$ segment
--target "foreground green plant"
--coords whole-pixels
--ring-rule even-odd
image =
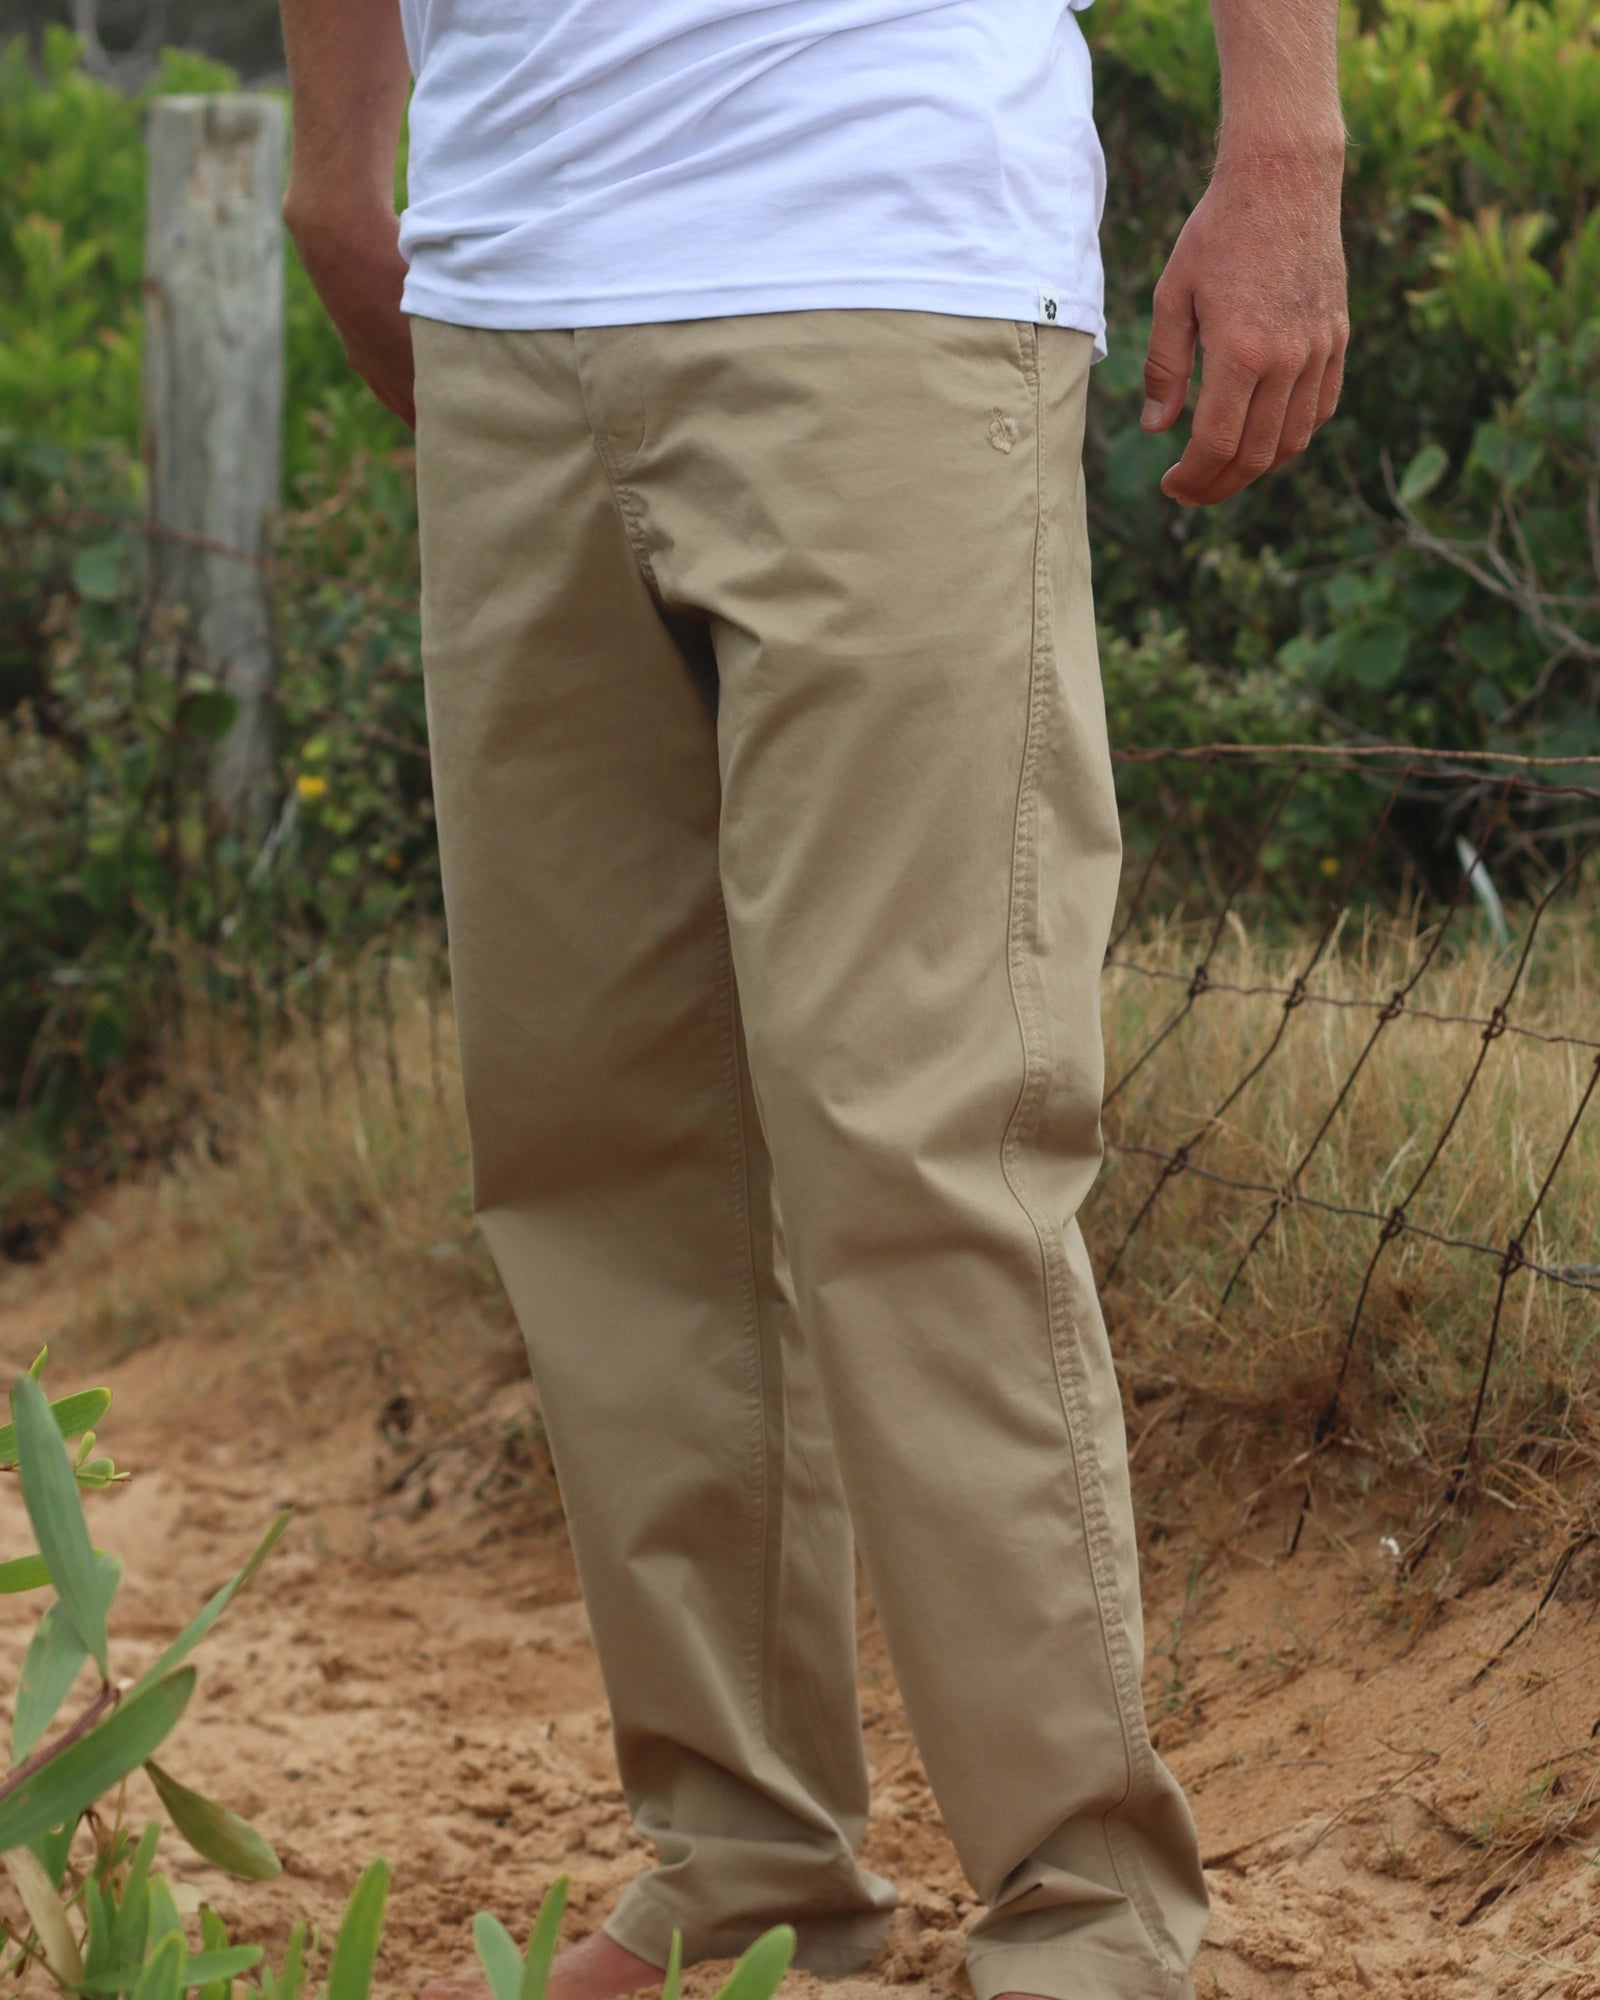
[[[270,1879],[281,1871],[276,1854],[249,1822],[178,1779],[155,1759],[193,1695],[196,1675],[185,1662],[280,1538],[290,1516],[280,1514],[247,1562],[136,1681],[113,1679],[107,1621],[123,1574],[120,1558],[92,1546],[79,1489],[103,1487],[122,1477],[109,1458],[95,1455],[94,1427],[110,1405],[109,1391],[97,1390],[51,1402],[40,1385],[44,1353],[11,1388],[12,1423],[0,1431],[0,1468],[15,1469],[38,1550],[0,1562],[0,1592],[54,1588],[25,1654],[12,1708],[11,1769],[0,1783],[0,1859],[28,1914],[28,1932],[5,1926],[13,1949],[6,1972],[37,1963],[61,1985],[92,1992],[135,1991],[148,2000],[228,1979],[260,1961],[259,1948],[230,1949],[211,1918],[205,1948],[190,1960],[173,1892],[151,1866],[162,1827],[153,1821],[136,1840],[122,1821],[122,1786],[143,1766],[174,1827],[202,1858],[244,1879]],[[85,1667],[92,1666],[98,1683],[75,1718],[49,1735]]]
[[[547,1893],[536,1920],[526,1954],[519,1953],[511,1935],[497,1918],[480,1911],[473,1925],[474,1945],[494,2000],[543,2000],[555,1954],[570,1879],[562,1874]],[[746,1950],[716,1995],[716,2000],[770,2000],[793,1958],[797,1936],[791,1926],[781,1925],[769,1929]],[[674,1929],[661,2000],[680,2000],[681,1933]]]
[[[215,1909],[199,1904],[197,1949],[185,1928],[184,1894],[153,1866],[164,1828],[150,1820],[136,1836],[123,1820],[125,1781],[142,1766],[175,1830],[201,1858],[242,1881],[267,1881],[282,1873],[277,1854],[250,1822],[177,1778],[155,1757],[188,1708],[197,1677],[185,1660],[266,1560],[291,1518],[281,1512],[246,1563],[136,1681],[113,1679],[108,1620],[123,1572],[120,1559],[92,1545],[79,1493],[126,1478],[95,1447],[94,1426],[110,1407],[110,1392],[100,1388],[51,1402],[40,1384],[46,1353],[11,1388],[12,1423],[0,1428],[0,1471],[16,1472],[38,1551],[0,1560],[0,1595],[55,1588],[25,1655],[12,1706],[12,1768],[0,1782],[0,1861],[27,1914],[25,1927],[0,1918],[9,1951],[0,1963],[0,1977],[39,1969],[67,1993],[168,2000],[196,1991],[205,2000],[298,2000],[309,1992],[320,1953],[318,1936],[301,1921],[292,1929],[276,1972],[267,1966],[259,1944],[234,1944]],[[390,1883],[389,1863],[380,1855],[361,1875],[343,1912],[320,1988],[322,2000],[366,2000],[371,1991]],[[563,1874],[544,1899],[525,1957],[500,1921],[481,1912],[473,1936],[495,2000],[543,2000],[569,1886]],[[719,1992],[718,2000],[770,2000],[794,1954],[795,1932],[779,1925],[752,1944]],[[92,1665],[99,1683],[76,1717],[45,1740],[85,1667]],[[678,2000],[682,1936],[674,1931],[663,2000]]]

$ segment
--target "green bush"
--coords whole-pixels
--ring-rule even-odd
[[[1107,230],[1111,356],[1097,375],[1090,448],[1101,616],[1132,650],[1110,656],[1129,708],[1158,659],[1155,635],[1182,632],[1187,652],[1261,697],[1260,732],[1270,740],[1287,714],[1307,735],[1352,734],[1455,748],[1507,748],[1542,756],[1600,751],[1595,668],[1600,658],[1600,555],[1584,518],[1599,470],[1600,216],[1591,199],[1600,151],[1600,19],[1586,0],[1373,0],[1346,11],[1341,68],[1351,147],[1344,202],[1353,328],[1343,405],[1305,460],[1219,509],[1185,515],[1152,502],[1154,481],[1176,447],[1137,430],[1149,295],[1167,249],[1204,185],[1216,113],[1217,67],[1205,0],[1100,0],[1086,20],[1094,39],[1109,170]],[[1420,522],[1402,519],[1396,491],[1424,507]]]
[[[358,383],[292,249],[286,250],[288,410],[274,610],[278,650],[273,827],[265,844],[244,844],[215,818],[206,796],[207,761],[233,710],[211,674],[147,614],[139,443],[145,103],[156,93],[233,89],[231,71],[172,50],[148,90],[126,97],[78,70],[74,37],[51,30],[35,69],[20,38],[0,49],[0,1212],[14,1216],[105,1140],[119,1102],[156,1061],[179,962],[219,1005],[278,986],[334,944],[346,953],[438,903],[417,642],[415,513],[407,433]]]
[[[44,38],[42,62],[36,70],[20,37],[0,45],[0,430],[76,448],[89,443],[123,445],[136,466],[140,432],[141,289],[145,198],[144,111],[151,96],[235,89],[235,73],[203,57],[169,49],[152,85],[127,97],[78,69],[76,37],[55,27]],[[287,411],[284,448],[286,493],[329,452],[343,465],[404,443],[404,429],[351,379],[343,351],[292,248],[286,245]]]
[[[408,464],[403,453],[338,464],[331,449],[301,480],[307,503],[281,521],[275,610],[280,656],[274,716],[273,822],[265,840],[246,840],[220,820],[207,792],[208,759],[234,713],[231,696],[144,606],[144,542],[125,453],[0,439],[0,557],[10,585],[0,609],[0,1213],[19,1215],[57,1186],[62,1167],[103,1147],[120,1102],[153,1070],[173,1008],[200,993],[215,1007],[264,1006],[321,957],[354,955],[401,924],[437,915],[438,885],[417,643],[415,541]]]
[[[1151,629],[1184,631],[1191,655],[1241,682],[1267,664],[1303,726],[1455,746],[1600,747],[1589,646],[1600,632],[1593,559],[1572,546],[1595,448],[1570,434],[1566,451],[1501,448],[1507,430],[1548,420],[1552,396],[1592,410],[1595,374],[1579,364],[1586,328],[1600,319],[1600,214],[1590,196],[1600,144],[1600,22],[1586,0],[1368,0],[1346,12],[1342,71],[1352,143],[1346,202],[1353,331],[1344,409],[1306,461],[1215,512],[1184,515],[1158,499],[1154,484],[1175,446],[1137,428],[1149,295],[1166,253],[1203,186],[1215,121],[1218,69],[1206,0],[1101,0],[1088,15],[1110,171],[1106,233],[1112,356],[1097,373],[1090,447],[1102,618],[1131,647],[1126,669],[1137,677]],[[56,30],[36,76],[18,40],[0,58],[0,429],[73,447],[108,440],[134,450],[138,433],[138,308],[143,196],[141,105],[76,72],[72,36]],[[288,496],[317,468],[380,460],[404,442],[399,428],[349,376],[339,345],[290,253]],[[1557,596],[1586,598],[1568,624],[1585,643],[1552,665],[1552,633],[1405,530],[1393,507],[1384,463],[1407,467],[1420,452],[1453,472],[1431,503],[1450,540],[1520,532],[1528,564]],[[153,91],[230,87],[229,71],[171,52]],[[1568,356],[1559,384],[1538,353]]]

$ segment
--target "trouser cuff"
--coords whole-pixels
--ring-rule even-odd
[[[985,1944],[968,1950],[967,1965],[976,2000],[995,2000],[1000,1993],[1013,1992],[1044,1996],[1047,2000],[1128,2000],[1194,2000],[1194,1989],[1186,1973],[1163,1965],[1149,1957],[1111,1956],[1100,1950],[1079,1948],[1069,1938],[1058,1941]]]
[[[668,1962],[673,1929],[682,1932],[682,1963],[686,1965],[706,1959],[736,1959],[773,1925],[748,1923],[712,1928],[695,1927],[675,1915],[634,1883],[602,1926],[606,1934],[628,1951],[664,1969]],[[893,1910],[830,1919],[790,1920],[798,1938],[792,1967],[823,1977],[839,1977],[863,1971],[884,1947]]]

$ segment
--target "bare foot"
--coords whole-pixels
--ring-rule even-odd
[[[546,2000],[619,2000],[642,1989],[659,1990],[664,1980],[664,1970],[626,1950],[600,1928],[586,1938],[556,1954],[546,1989]],[[419,1989],[418,2000],[486,2000],[487,1982],[479,1973],[431,1980]]]

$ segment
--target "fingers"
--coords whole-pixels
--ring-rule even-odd
[[[1264,471],[1271,462],[1271,446],[1263,459],[1263,439],[1276,415],[1279,430],[1289,387],[1261,377],[1256,368],[1242,361],[1220,358],[1206,364],[1188,444],[1179,460],[1161,477],[1161,491],[1185,506],[1207,505],[1241,488],[1257,471],[1241,471],[1246,464]]]
[[[1347,334],[1339,338],[1325,368],[1318,397],[1315,428],[1319,428],[1331,418],[1337,407],[1341,391],[1344,372]]]
[[[1181,232],[1158,285],[1146,373],[1147,402],[1140,424],[1145,431],[1165,430],[1180,415],[1198,347],[1204,365],[1190,438],[1179,459],[1161,478],[1162,492],[1186,507],[1221,501],[1302,452],[1337,404],[1349,331],[1348,277],[1340,224],[1342,173],[1340,149],[1307,153],[1300,162],[1219,151],[1217,165]]]
[[[1318,426],[1318,411],[1327,365],[1327,359],[1319,352],[1313,355],[1293,385],[1285,408],[1281,430],[1271,468],[1275,470],[1306,450]]]
[[[397,310],[362,299],[352,309],[339,312],[335,322],[350,363],[381,403],[413,430],[415,426],[413,357],[409,318]],[[330,312],[338,310],[341,302],[330,298]]]
[[[1194,364],[1197,329],[1192,293],[1180,282],[1165,278],[1155,287],[1152,326],[1144,370],[1146,398],[1140,425],[1146,432],[1159,432],[1172,426],[1186,404]]]
[[[1161,491],[1184,506],[1212,505],[1231,497],[1265,473],[1276,470],[1305,451],[1315,433],[1335,411],[1342,382],[1344,353],[1342,341],[1332,354],[1319,344],[1302,362],[1297,356],[1258,375],[1248,363],[1226,362],[1206,367],[1187,449],[1162,478]]]

